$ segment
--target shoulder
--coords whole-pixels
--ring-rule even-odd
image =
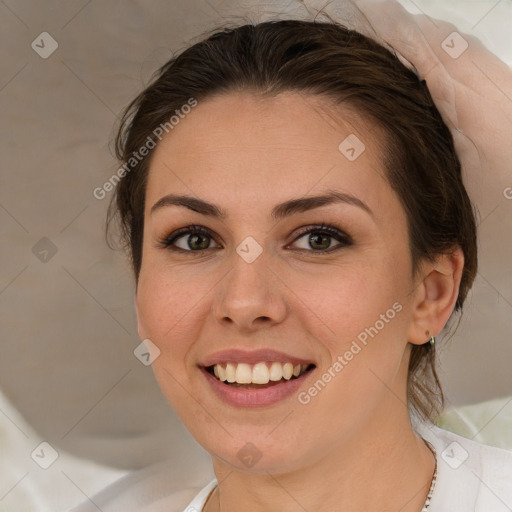
[[[155,512],[182,512],[186,510],[189,504],[193,504],[201,495],[207,487],[211,485],[214,474],[211,465],[197,464],[194,468],[182,467],[173,460],[168,460],[131,473],[118,480],[79,506],[67,512],[96,512],[100,510],[104,512]],[[186,512],[193,512],[192,508]]]
[[[496,473],[497,476],[510,478],[509,482],[512,482],[512,451],[507,449],[484,444],[434,425],[431,428],[434,435],[443,442],[444,451],[442,455],[443,459],[447,461],[452,457],[457,458],[455,464],[464,463],[471,458],[480,463],[481,468],[486,470],[490,474]]]
[[[502,448],[486,445],[431,424],[424,424],[416,430],[425,439],[433,444],[437,453],[438,471],[437,488],[437,504],[444,506],[458,503],[458,510],[466,510],[486,512],[490,510],[494,512],[508,511],[512,510],[512,451]]]

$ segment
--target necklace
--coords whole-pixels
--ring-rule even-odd
[[[435,449],[429,441],[424,440],[427,445],[433,454],[435,461],[435,468],[429,491],[425,502],[421,511],[422,512],[428,512],[431,500],[434,490],[437,478],[437,454]],[[202,511],[206,510],[206,505],[217,489],[217,485],[212,492],[211,492],[203,506]]]
[[[432,452],[434,456],[435,462],[435,468],[434,473],[429,491],[421,512],[427,512],[430,505],[431,500],[436,482],[437,478],[437,454],[435,448],[428,441],[424,440],[427,445]]]

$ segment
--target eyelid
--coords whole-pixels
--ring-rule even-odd
[[[316,251],[304,249],[297,249],[299,250],[314,254],[325,254],[335,250],[341,246],[349,246],[354,244],[353,239],[344,231],[334,225],[323,223],[308,226],[300,230],[291,243],[295,242],[306,235],[317,232],[328,235],[328,236],[337,240],[339,244],[333,247],[330,247],[326,250],[320,251]]]
[[[337,240],[338,244],[325,250],[321,250],[317,251],[304,249],[296,249],[303,252],[321,255],[335,250],[340,247],[353,245],[353,238],[340,228],[330,224],[322,223],[318,224],[312,224],[299,229],[299,232],[295,234],[294,239],[286,246],[287,248],[301,238],[310,233],[321,233]],[[198,250],[198,251],[183,249],[174,245],[177,240],[189,234],[197,233],[205,236],[213,240],[216,244],[221,245],[216,239],[211,230],[203,226],[197,225],[189,225],[178,229],[167,235],[158,241],[157,247],[178,252],[201,254],[210,249],[217,249],[216,247]]]
[[[201,253],[208,249],[198,251],[186,250],[173,245],[176,240],[188,234],[198,233],[212,239],[218,244],[215,237],[211,231],[203,226],[195,225],[190,225],[180,228],[165,236],[157,241],[157,247],[162,249],[173,250],[178,252]]]
[[[299,237],[311,232],[320,231],[331,233],[334,235],[342,236],[348,240],[351,240],[350,236],[346,233],[340,228],[332,224],[326,223],[322,223],[314,224],[314,223],[299,229],[298,233],[295,237]]]

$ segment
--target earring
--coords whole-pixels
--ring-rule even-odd
[[[430,336],[430,333],[427,329],[426,334],[427,336],[431,338],[425,343],[430,343],[431,346],[434,345],[435,341],[435,336]]]

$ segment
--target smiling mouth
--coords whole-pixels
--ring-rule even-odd
[[[223,383],[231,387],[246,389],[260,389],[277,385],[300,378],[311,371],[316,367],[314,364],[299,364],[294,366],[290,363],[270,362],[272,363],[261,362],[254,365],[250,365],[245,363],[231,363],[217,364],[206,367],[206,371]]]

